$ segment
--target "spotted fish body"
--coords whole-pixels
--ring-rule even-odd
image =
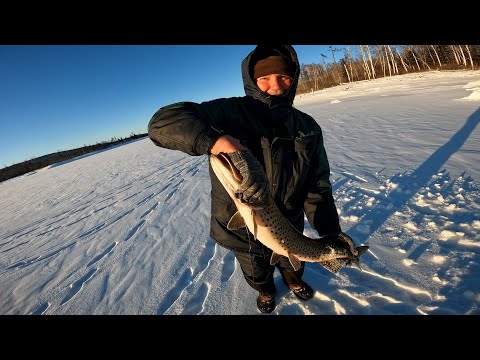
[[[241,182],[241,176],[225,154],[210,155],[210,163],[215,174],[235,203],[238,211],[230,220],[227,227],[232,230],[246,226],[251,233],[264,245],[273,251],[270,263],[274,264],[283,256],[287,257],[295,270],[299,269],[301,261],[310,262],[318,262],[328,270],[334,273],[338,272],[342,267],[353,265],[359,266],[358,257],[367,250],[367,246],[356,247],[352,240],[348,238],[326,237],[318,239],[308,238],[292,226],[282,214],[272,198],[267,206],[260,209],[255,209],[250,205],[242,202],[235,197],[235,192]]]

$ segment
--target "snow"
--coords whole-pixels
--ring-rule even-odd
[[[333,187],[342,227],[357,243],[369,245],[371,249],[361,257],[362,270],[347,267],[334,276],[316,263],[307,263],[304,279],[317,291],[313,299],[304,303],[291,294],[276,271],[277,307],[270,315],[395,315],[480,314],[480,148],[480,131],[477,126],[480,120],[480,71],[432,71],[347,84],[297,97],[295,106],[315,117],[324,130],[325,144],[331,165]],[[0,183],[0,314],[42,315],[65,314],[191,314],[220,315],[229,314],[256,315],[256,292],[247,285],[232,253],[216,244],[209,236],[210,183],[206,156],[195,157],[154,146],[147,137],[127,144],[55,165]],[[315,231],[306,223],[306,236],[316,237]]]

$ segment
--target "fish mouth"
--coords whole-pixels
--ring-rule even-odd
[[[239,171],[234,165],[228,154],[224,153],[220,153],[217,155],[212,155],[219,159],[222,164],[228,169],[235,179],[236,180],[241,183],[243,179],[243,178]]]
[[[229,167],[230,167],[231,160],[230,159],[226,153],[220,153],[217,155],[211,155],[217,157],[222,163],[224,166]]]

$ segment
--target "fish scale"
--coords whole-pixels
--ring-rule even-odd
[[[261,237],[264,239],[264,244],[278,254],[287,257],[289,253],[295,255],[300,261],[317,262],[343,257],[350,257],[349,252],[342,243],[330,244],[320,239],[312,239],[297,231],[280,212],[272,200],[269,205],[263,209],[255,210],[255,215],[259,224],[264,224],[267,232],[271,232],[270,236],[259,236],[258,230],[256,236],[263,244]]]
[[[238,211],[230,220],[227,226],[231,231],[245,226],[261,243],[273,251],[270,263],[274,264],[283,256],[287,257],[295,270],[300,269],[301,261],[310,262],[316,262],[333,273],[337,273],[342,267],[354,265],[359,266],[359,258],[369,247],[363,246],[356,247],[352,240],[344,237],[330,236],[315,239],[305,236],[290,224],[280,211],[272,197],[267,206],[260,208],[254,208],[236,198],[235,193],[241,182],[241,176],[226,154],[218,155],[210,155],[210,163],[215,174],[236,205]]]

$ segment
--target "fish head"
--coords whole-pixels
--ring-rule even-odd
[[[220,182],[232,198],[235,199],[235,192],[240,185],[243,179],[239,171],[235,167],[230,159],[227,154],[220,153],[217,155],[210,155],[209,158],[211,166],[215,174]]]
[[[355,248],[356,254],[353,258],[346,259],[346,263],[345,266],[354,267],[358,268],[359,270],[363,271],[360,265],[360,256],[364,254],[369,248],[369,246],[362,245]]]
[[[246,226],[256,239],[256,225],[266,226],[261,219],[257,217],[255,212],[258,208],[242,201],[236,196],[236,192],[242,182],[243,178],[237,168],[233,164],[227,154],[221,153],[217,155],[210,155],[210,165],[218,180],[225,189],[235,204],[237,208],[240,217],[238,217],[236,213],[230,220],[227,226],[230,230],[245,226]]]
[[[352,253],[351,252],[351,256],[346,258],[338,258],[330,260],[324,261],[319,262],[325,269],[335,274],[339,272],[342,268],[347,267],[355,267],[362,271],[363,271],[360,265],[360,256],[368,250],[369,246],[359,246],[355,248],[357,256]]]
[[[237,191],[243,181],[243,177],[238,169],[234,165],[228,154],[224,153],[220,153],[217,155],[210,154],[210,163],[213,170],[218,179],[223,186],[234,201],[238,208],[240,204],[242,204],[252,210],[261,210],[266,206],[259,206],[248,204],[238,197]]]

